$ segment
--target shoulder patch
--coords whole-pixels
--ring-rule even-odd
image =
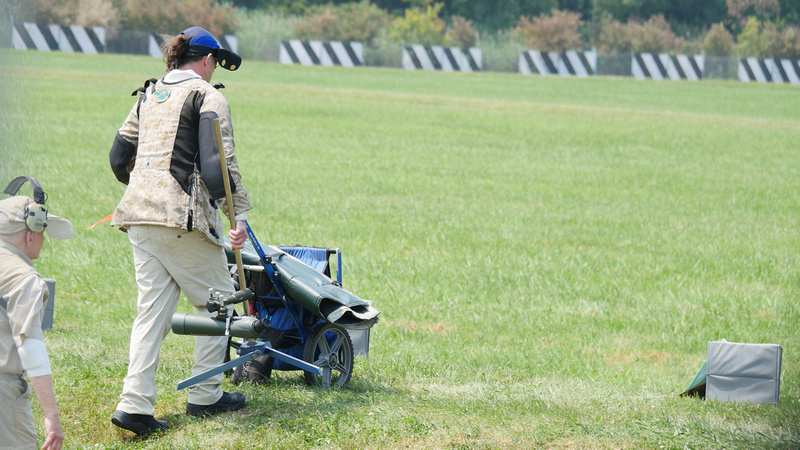
[[[155,92],[154,95],[156,102],[161,103],[165,101],[169,98],[170,94],[170,92],[168,88],[164,87]]]

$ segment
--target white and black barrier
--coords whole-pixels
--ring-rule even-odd
[[[643,53],[631,54],[631,76],[637,79],[672,80],[688,80],[697,81],[707,78],[704,55],[679,55]],[[535,50],[519,52],[519,72],[527,75],[534,74],[584,77],[597,74],[597,54],[593,52],[542,52]],[[785,59],[770,59],[742,58],[738,65],[738,80],[745,82],[780,83],[800,84],[800,61]]]
[[[519,72],[526,75],[534,74],[547,75],[574,76],[582,77],[591,76],[596,73],[597,61],[597,56],[595,52],[578,52],[570,50],[563,52],[541,52],[537,50],[530,50],[525,52],[520,52],[519,57]]]
[[[94,54],[105,53],[107,48],[106,31],[104,27],[83,27],[75,25],[69,26],[25,22],[14,24],[12,28],[12,48],[18,50],[58,51],[64,52]],[[161,36],[151,33],[147,33],[148,45],[148,52],[151,56],[161,58],[162,54],[160,46],[163,41]],[[238,54],[238,38],[234,35],[224,35],[216,38],[222,47]]]
[[[563,52],[542,52],[535,50],[530,50],[525,52],[520,52],[519,61],[519,71],[525,75],[533,74],[586,77],[597,74],[597,55],[594,51],[578,52],[570,50]],[[671,56],[667,54],[654,55],[647,53],[631,55],[631,76],[638,79],[650,78],[659,80],[666,79],[677,80],[681,79],[698,80],[703,77],[703,56],[692,57],[684,55]]]
[[[800,61],[795,61],[787,59],[767,59],[745,58],[740,60],[738,70],[738,77],[740,81],[747,82],[755,81],[765,83],[771,82],[778,83],[800,84]]]
[[[705,74],[703,54],[694,56],[661,54],[657,55],[643,53],[632,55],[632,76],[638,79],[650,78],[659,80],[663,79],[678,80],[682,79],[697,80],[703,79]],[[800,66],[797,61],[786,59],[772,59],[744,58],[739,61],[738,68],[738,79],[744,82],[779,83],[800,84]]]
[[[12,48],[18,50],[60,51],[64,52],[93,54],[104,53],[106,49],[106,43],[105,28],[99,27],[64,26],[51,24],[39,24],[27,22],[12,24]]]
[[[19,50],[78,52],[89,54],[105,53],[107,48],[106,30],[102,27],[67,26],[25,22],[12,24],[12,48]],[[280,45],[279,61],[284,64],[294,64],[353,67],[364,65],[363,44],[359,42],[281,40]],[[482,70],[482,53],[480,48],[462,49],[455,47],[413,45],[402,48],[402,67],[407,70],[432,70],[469,72]],[[589,51],[542,52],[535,50],[519,52],[519,72],[528,75],[533,74],[586,77],[597,74],[597,53]],[[631,55],[631,76],[638,79],[675,80],[700,80],[705,77],[704,56],[641,53]],[[800,60],[742,58],[738,66],[738,80],[745,82],[780,83],[800,84]],[[148,53],[154,57],[162,57],[160,46],[163,40],[159,35],[148,33]],[[223,48],[238,53],[238,38],[234,35],[224,35],[216,38]]]
[[[688,56],[686,55],[678,55],[672,56],[668,54],[664,53],[656,55],[650,53],[632,54],[631,69],[631,75],[635,78],[639,79],[672,80],[680,80],[685,79],[695,81],[702,79],[704,71],[704,59],[703,55]]]
[[[317,65],[328,66],[356,67],[364,65],[363,46],[362,42],[347,42],[333,41],[329,42],[317,41],[280,40],[279,62],[283,64],[299,64],[309,66]]]
[[[471,72],[483,70],[482,55],[481,49],[473,47],[465,49],[457,47],[429,46],[419,45],[412,45],[408,46],[403,46],[402,55],[402,67],[406,70],[438,70],[448,72]]]

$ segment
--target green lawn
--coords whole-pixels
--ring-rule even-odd
[[[191,373],[193,338],[170,335],[163,349],[158,375],[157,417],[170,420],[171,432],[142,442],[110,424],[126,370],[129,332],[135,313],[136,289],[129,245],[124,234],[105,225],[84,229],[112,212],[124,189],[110,171],[107,155],[114,136],[135,100],[130,93],[148,78],[163,75],[163,62],[147,57],[1,51],[0,184],[22,173],[36,177],[47,191],[52,212],[72,219],[77,235],[72,241],[48,241],[36,268],[57,281],[55,328],[46,334],[68,448],[94,447],[191,448],[623,448],[797,448],[800,444],[800,86],[715,82],[661,82],[606,78],[576,79],[500,74],[447,74],[378,69],[307,68],[247,61],[238,72],[216,74],[232,107],[239,163],[255,207],[248,219],[262,243],[340,247],[343,252],[344,286],[383,311],[372,333],[369,358],[356,360],[355,377],[345,389],[330,391],[307,388],[298,372],[278,372],[268,386],[238,386],[250,400],[247,409],[202,421],[183,414],[186,394],[174,387]],[[781,344],[784,352],[779,406],[709,402],[678,397],[705,359],[708,340]]]

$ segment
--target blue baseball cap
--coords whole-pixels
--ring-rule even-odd
[[[229,50],[221,48],[216,39],[206,30],[200,27],[189,27],[181,33],[189,40],[189,51],[194,53],[205,54],[212,54],[217,60],[220,66],[231,71],[238,69],[243,59],[235,53]]]

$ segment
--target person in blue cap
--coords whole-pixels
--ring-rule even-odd
[[[235,153],[230,108],[226,99],[210,82],[217,65],[235,71],[241,64],[241,57],[221,47],[215,38],[202,27],[190,27],[161,46],[168,71],[160,80],[149,80],[139,91],[139,97],[116,135],[109,154],[111,168],[118,180],[127,186],[110,223],[126,233],[132,246],[138,293],[138,314],[132,326],[128,372],[124,380],[121,398],[111,420],[114,425],[143,436],[168,429],[168,421],[154,419],[156,396],[155,376],[162,341],[171,329],[171,319],[176,310],[180,293],[184,293],[199,314],[210,315],[205,308],[210,289],[226,296],[235,292],[223,246],[223,223],[218,210],[232,210],[237,225],[229,231],[231,248],[242,249],[246,238],[244,220],[252,206],[243,185]],[[221,391],[222,374],[190,387],[186,409],[187,414],[201,416],[237,410],[246,405],[242,393]],[[196,336],[193,376],[222,364],[228,337]],[[227,173],[223,174],[214,122],[219,119]],[[229,178],[233,205],[227,205],[224,184],[225,175]]]

